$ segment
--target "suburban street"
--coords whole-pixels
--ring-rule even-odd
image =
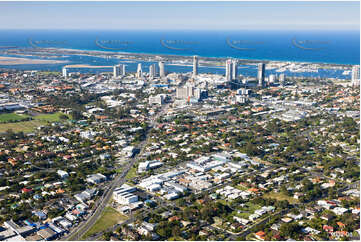
[[[91,216],[87,220],[83,222],[66,236],[60,239],[63,240],[68,240],[72,241],[76,240],[80,240],[83,236],[96,222],[100,217],[111,199],[114,190],[126,182],[126,176],[130,170],[136,163],[137,157],[143,155],[144,149],[148,143],[149,139],[148,134],[145,141],[141,142],[138,148],[140,151],[134,158],[130,159],[126,166],[124,168],[121,173],[116,176],[110,186],[110,189],[107,190],[100,199],[96,208],[95,212],[93,212]],[[151,123],[153,127],[157,125],[157,120],[162,114],[168,110],[169,105],[165,105],[162,109],[153,119]],[[149,133],[150,129],[147,133]]]

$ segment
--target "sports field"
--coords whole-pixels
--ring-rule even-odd
[[[55,122],[61,121],[60,116],[64,114],[63,113],[57,112],[58,113],[50,114],[42,114],[34,116],[24,115],[19,115],[14,113],[2,114],[0,116],[0,133],[3,133],[10,129],[14,132],[22,132],[27,133],[32,132],[38,127],[46,125],[50,123]],[[32,117],[32,120],[26,121],[20,121],[28,117]],[[68,116],[67,114],[68,118],[70,118],[69,114]],[[10,121],[15,121],[13,122],[9,122]],[[8,122],[8,123],[4,123],[4,122]]]

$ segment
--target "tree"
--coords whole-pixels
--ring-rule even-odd
[[[300,235],[300,231],[302,227],[299,224],[295,223],[285,223],[281,225],[280,230],[280,235],[283,237],[287,237],[296,238]]]
[[[181,233],[179,226],[174,226],[172,230],[172,236],[174,237],[178,237],[182,234]]]
[[[285,185],[282,185],[280,191],[281,189],[281,191],[284,195],[289,196],[290,194],[290,193],[287,189]]]
[[[74,120],[78,120],[82,119],[83,116],[82,116],[81,112],[77,110],[73,110],[71,114],[71,115]]]
[[[68,118],[68,116],[64,114],[61,114],[59,117],[59,119],[63,120],[67,120]]]
[[[182,207],[186,206],[186,203],[184,199],[182,198],[181,198],[177,200],[176,203],[178,207]]]
[[[105,241],[109,241],[111,236],[112,236],[112,232],[106,232],[103,234],[103,238]]]

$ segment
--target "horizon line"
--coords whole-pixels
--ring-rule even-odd
[[[353,29],[345,28],[336,29],[314,28],[308,29],[300,28],[295,29],[289,28],[285,29],[279,28],[268,28],[264,29],[252,28],[243,28],[235,29],[237,28],[227,29],[186,29],[188,28],[182,29],[128,29],[113,29],[105,28],[99,29],[93,28],[95,29],[87,28],[33,28],[25,28],[27,29],[19,28],[0,28],[0,30],[19,30],[23,31],[36,30],[44,30],[51,31],[55,30],[68,31],[85,31],[92,30],[97,31],[101,30],[124,31],[176,31],[245,31],[243,30],[252,31],[356,31],[360,32],[360,28],[351,28]]]

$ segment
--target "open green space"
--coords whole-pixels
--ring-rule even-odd
[[[128,218],[117,211],[113,208],[109,207],[106,207],[103,212],[101,216],[95,224],[87,231],[81,239],[85,239],[92,235],[105,230],[109,228],[118,223],[127,219]]]
[[[246,191],[248,188],[240,184],[238,185],[237,185],[234,187],[242,191]]]
[[[70,116],[60,112],[56,112],[58,113],[48,114],[42,114],[34,116],[33,115],[33,119],[37,120],[41,120],[51,122],[57,122],[61,120],[60,116],[63,115],[68,116],[66,117],[70,118]]]
[[[10,129],[14,132],[21,132],[28,133],[34,131],[34,129],[40,126],[48,124],[47,123],[46,121],[38,120],[29,120],[31,121],[27,121],[12,123],[4,123],[0,124],[0,133],[3,133]]]
[[[137,176],[137,168],[133,166],[129,171],[126,176],[125,178],[127,179],[131,179]]]
[[[248,202],[246,203],[244,208],[245,208],[249,211],[253,213],[254,211],[261,208],[261,206],[257,204],[255,204],[252,202]]]
[[[11,121],[15,122],[16,121],[20,121],[29,117],[31,116],[26,115],[22,115],[14,113],[2,113],[4,114],[0,114],[0,123],[7,122],[11,122]]]
[[[280,201],[283,200],[287,200],[290,204],[294,204],[298,202],[298,200],[290,196],[288,196],[282,193],[270,192],[271,193],[267,193],[262,196],[265,198],[270,198],[275,199]]]
[[[64,115],[63,113],[59,112],[51,114],[42,114],[34,116],[32,116],[33,120],[28,121],[24,121],[9,123],[1,123],[1,122],[5,122],[5,120],[15,120],[16,117],[18,121],[26,118],[31,116],[25,115],[20,115],[13,113],[5,114],[1,114],[0,116],[0,133],[3,133],[10,129],[14,132],[22,132],[26,133],[33,132],[37,127],[46,125],[49,123],[61,121],[61,115]],[[71,118],[70,115],[66,115],[69,118]]]
[[[239,214],[238,211],[234,211],[233,214],[235,216],[237,216],[243,218],[248,219],[249,216],[254,213],[254,211],[261,208],[261,206],[253,203],[251,202],[247,202],[243,207],[240,207],[237,209],[241,212]]]

